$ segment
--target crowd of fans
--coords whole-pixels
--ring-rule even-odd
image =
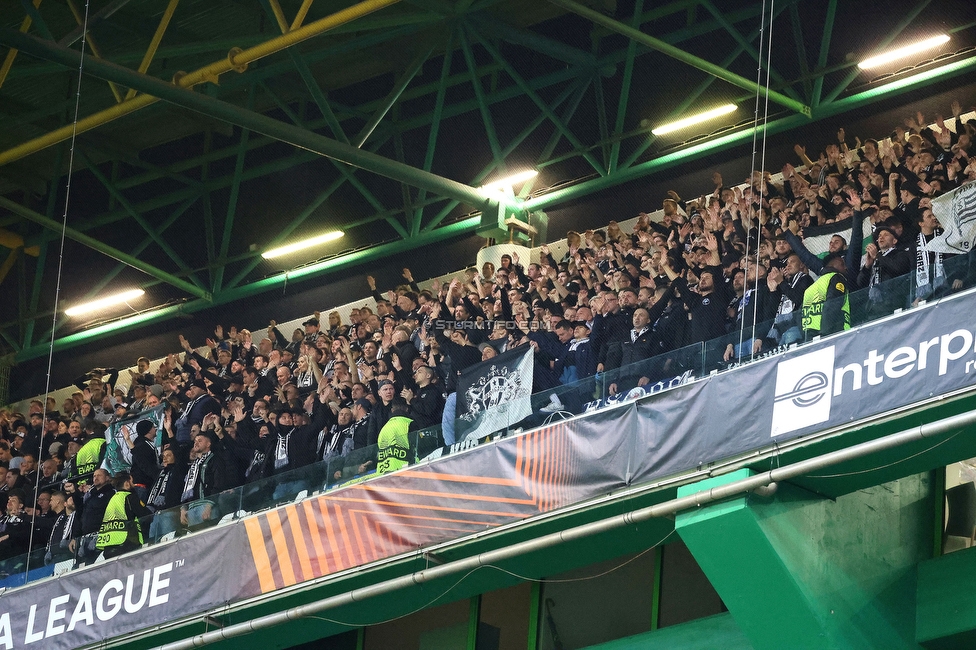
[[[642,213],[629,233],[612,220],[605,229],[568,232],[563,256],[542,245],[539,263],[504,254],[497,269],[490,263],[423,290],[403,268],[404,283],[382,295],[372,277],[365,278],[376,304],[354,309],[345,323],[337,312],[312,317],[286,336],[273,320],[261,333],[219,325],[199,349],[180,336],[181,354],[169,354],[153,372],[146,357],[122,381],[114,368],[97,368],[75,381],[78,390],[62,404],[33,400],[27,414],[0,410],[0,499],[7,503],[0,521],[0,560],[41,548],[48,563],[98,553],[114,554],[139,546],[145,538],[203,525],[222,514],[214,496],[230,488],[265,481],[276,499],[292,497],[303,485],[288,472],[379,445],[384,450],[362,458],[350,475],[394,470],[403,465],[406,432],[436,427],[439,444],[454,444],[457,378],[465,369],[521,345],[534,347],[533,394],[604,376],[606,392],[615,393],[681,372],[681,358],[667,355],[692,344],[729,337],[709,362],[718,365],[850,327],[849,291],[865,288],[871,318],[976,284],[976,262],[929,251],[925,246],[942,231],[930,208],[932,198],[976,179],[973,139],[976,120],[962,121],[960,104],[954,102],[955,132],[938,119],[933,129],[917,114],[882,140],[850,138],[842,129],[814,160],[797,144],[798,162],[784,165],[780,183],[769,173],[754,172],[744,185],[731,187],[715,172],[713,192],[687,202],[670,191],[659,220]],[[123,429],[132,469],[112,476],[103,467],[106,425],[162,406],[162,418]],[[804,230],[833,224],[839,228],[822,258],[804,245]],[[889,290],[887,280],[909,275],[911,291]],[[828,275],[834,279],[821,292],[814,283]],[[870,222],[870,242],[862,243],[863,223]],[[640,366],[649,359],[668,359],[668,363]]]

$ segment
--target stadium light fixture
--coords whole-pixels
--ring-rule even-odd
[[[536,170],[526,170],[484,185],[478,189],[484,194],[490,195],[510,187],[519,183],[525,182],[537,176],[539,172]]]
[[[658,136],[689,127],[714,118],[731,113],[737,110],[736,104],[728,104],[672,122],[664,124],[655,128],[651,131],[653,135]]]
[[[344,236],[344,232],[340,231],[332,231],[324,234],[309,238],[290,244],[269,250],[261,254],[264,259],[270,259],[286,255],[301,250],[319,245],[336,240]]]
[[[864,69],[869,69],[879,67],[896,60],[908,57],[914,54],[927,50],[935,48],[946,43],[951,39],[946,33],[922,40],[910,45],[905,46],[865,59],[858,64],[859,68]]]
[[[124,303],[144,295],[145,291],[141,289],[134,289],[78,305],[65,310],[66,316],[75,316],[97,311],[104,309],[108,307]]]

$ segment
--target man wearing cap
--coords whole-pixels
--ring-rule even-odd
[[[320,322],[318,316],[318,311],[315,316],[303,322],[302,325],[305,331],[305,341],[307,345],[314,346],[320,330]]]
[[[205,416],[209,414],[220,415],[220,404],[208,394],[205,382],[201,379],[193,379],[188,385],[185,392],[185,396],[187,400],[182,412],[174,423],[176,431],[175,436],[177,444],[184,449],[188,449],[193,443],[190,433],[192,425],[201,425]]]
[[[909,272],[911,268],[911,255],[897,246],[898,240],[897,235],[889,226],[881,226],[875,230],[875,242],[867,244],[864,266],[859,275],[859,286],[869,288],[868,299],[868,311],[871,318],[877,318],[891,313],[896,309],[907,305],[907,286],[893,286],[892,280]]]
[[[141,501],[146,502],[150,488],[155,482],[161,469],[157,459],[157,451],[154,442],[156,436],[157,428],[151,420],[145,419],[135,424],[135,436],[131,430],[131,426],[122,426],[122,436],[131,453],[132,462],[131,467],[132,489]]]
[[[141,547],[144,541],[140,519],[151,514],[143,502],[132,491],[132,478],[127,472],[121,471],[112,480],[115,492],[108,501],[98,533],[96,541],[96,549],[101,550],[106,558],[112,558]]]

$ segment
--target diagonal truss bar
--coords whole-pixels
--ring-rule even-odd
[[[349,140],[342,128],[340,123],[330,105],[327,98],[321,89],[307,63],[298,51],[289,48],[288,54],[313,100],[336,139],[349,145]]]
[[[97,295],[117,276],[129,266],[124,263],[120,263],[106,273],[94,284],[90,287],[81,301],[87,301]],[[158,226],[158,232],[162,234],[188,209],[195,203],[197,199],[192,199],[185,202],[169,215],[165,221]],[[53,315],[53,310],[38,315],[36,304],[32,303],[30,315],[31,319],[27,326],[30,332],[36,319]],[[131,254],[138,257],[153,241],[152,237],[147,236],[143,241],[132,250]],[[56,331],[60,331],[71,323],[69,319],[59,319]],[[48,341],[55,332],[49,328],[39,340]],[[31,338],[25,335],[25,341]],[[141,288],[147,288],[145,283]]]
[[[513,151],[530,135],[546,121],[546,114],[541,112],[538,116],[526,126],[520,134],[513,139],[503,151],[503,155],[507,156]],[[427,225],[422,228],[422,232],[429,232],[437,228],[440,224],[460,203],[455,200],[449,202]],[[556,109],[578,89],[579,82],[577,81],[569,84],[552,103],[552,108]],[[481,183],[490,173],[496,169],[496,164],[493,162],[486,165],[474,178],[473,183]]]
[[[444,55],[442,59],[442,67],[430,129],[428,133],[427,146],[423,166],[424,171],[431,171],[436,148],[447,89],[447,79],[449,78],[453,55],[454,29],[448,31]],[[424,210],[423,203],[426,198],[426,190],[420,190],[418,197],[419,206],[411,219],[409,218],[411,235],[418,235],[422,224]]]
[[[15,48],[10,48],[6,55],[2,64],[0,64],[0,87],[2,87],[4,82],[12,67],[18,52]],[[34,19],[28,12],[21,24],[19,29],[22,33],[26,33],[29,29]],[[39,7],[42,0],[33,0],[35,9]]]
[[[668,120],[678,117],[694,103],[712,84],[717,79],[714,77],[707,77],[673,110],[663,119]],[[621,167],[630,168],[658,138],[652,134],[647,134],[644,141],[628,158]],[[743,46],[739,45],[722,62],[723,67],[730,66],[744,51]],[[761,31],[762,27],[757,27],[748,37],[749,41],[757,37]],[[783,10],[777,6],[777,13]]]
[[[627,57],[618,102],[615,125],[613,133],[614,139],[611,149],[609,158],[608,173],[612,173],[616,170],[619,160],[621,144],[621,136],[623,132],[629,100],[637,48],[637,40],[628,40]],[[643,8],[643,0],[636,0],[634,12],[631,23],[632,28],[638,27]]]
[[[221,75],[312,38],[339,26],[399,2],[401,0],[364,0],[357,4],[283,35],[273,38],[180,77],[177,88],[187,88],[216,79]],[[139,110],[160,100],[157,96],[147,93],[79,120],[76,124],[66,126],[0,153],[0,166],[8,163],[67,139]],[[1,31],[5,36],[0,41],[9,46],[18,40],[7,27]],[[133,73],[133,71],[119,66],[113,66],[118,73]],[[76,70],[79,66],[76,60],[72,66]],[[165,86],[171,86],[159,80],[154,80]],[[94,61],[90,63],[106,63],[102,61]],[[135,87],[141,84],[136,83],[129,87]],[[51,51],[55,51],[52,43]]]
[[[238,146],[238,153],[235,163],[233,180],[230,190],[218,255],[216,260],[218,264],[214,274],[213,285],[213,292],[218,293],[222,286],[224,270],[224,263],[228,254],[237,208],[240,188],[244,167],[248,141],[251,133],[249,129],[243,128]],[[253,86],[248,94],[247,105],[248,110],[253,107],[256,91]]]
[[[177,7],[179,0],[170,0],[162,16],[144,56],[137,69],[139,73],[146,73],[154,58]],[[137,92],[133,89],[129,89],[125,97],[126,100],[132,99]]]
[[[353,147],[261,114],[139,74],[134,71],[103,61],[89,61],[84,70],[94,76],[112,79],[175,105],[237,125],[315,153],[399,181],[468,203],[476,208],[486,207],[491,202],[473,187],[402,164],[371,152]],[[0,42],[16,45],[22,51],[36,57],[59,63],[70,68],[77,68],[79,55],[74,51],[41,41],[8,28],[0,28]]]
[[[597,60],[594,55],[538,33],[513,26],[495,19],[490,20],[478,15],[471,15],[465,19],[475,26],[482,35],[499,39],[545,55],[551,58],[565,63],[583,68],[596,66]]]
[[[293,31],[301,27],[314,0],[304,0],[299,8],[293,21],[290,26],[290,31]]]
[[[835,24],[837,4],[837,0],[829,0],[825,16],[824,24],[816,70],[815,71],[818,75],[814,81],[811,102],[815,108],[820,105],[824,80],[824,72],[829,52],[833,29]]]
[[[759,53],[751,43],[751,40],[746,40],[742,35],[725,17],[723,13],[718,10],[710,0],[700,0],[700,4],[705,7],[713,17],[738,44],[743,47],[745,52],[763,69],[766,65],[760,58]],[[800,102],[800,99],[787,81],[777,72],[770,65],[768,71],[770,75],[784,90],[789,96]]]
[[[725,69],[720,66],[690,54],[664,41],[644,33],[570,0],[546,0],[566,10],[570,11],[650,48],[680,61],[736,86],[765,95],[772,101],[809,117],[810,108],[802,103],[776,91],[766,89],[755,82]]]
[[[192,273],[188,265],[183,261],[181,257],[144,217],[135,209],[129,201],[98,168],[92,159],[84,152],[79,150],[78,155],[86,165],[88,169],[110,194],[129,215],[152,239],[193,283],[202,290],[206,289]]]
[[[809,78],[810,72],[803,32],[803,26],[796,3],[789,6],[790,17],[794,43],[797,51],[797,55],[804,91],[808,100],[812,103],[812,85]]]
[[[875,47],[873,51],[876,52],[886,47],[906,29],[927,7],[932,0],[920,0],[902,19]],[[860,68],[854,67],[835,87],[824,100],[825,103],[829,103],[835,100],[861,72]]]
[[[88,28],[89,32],[102,21],[109,18],[132,0],[114,0],[88,18]],[[81,39],[85,29],[80,25],[58,41],[58,44],[65,47],[69,47]]]
[[[95,41],[93,35],[89,32],[85,40],[94,57],[98,59],[103,59],[100,49]],[[80,27],[83,23],[84,17],[75,4],[74,0],[67,0],[67,4],[76,22]],[[109,81],[108,85],[117,103],[123,102],[123,97],[121,91],[114,82]]]
[[[319,195],[288,224],[278,230],[274,238],[267,243],[267,247],[272,248],[283,243],[291,233],[301,225],[319,207],[335,192],[347,182],[352,180],[352,175],[356,173],[358,169],[351,169],[348,176],[337,179]],[[264,260],[257,254],[231,281],[228,285],[228,289],[236,287]],[[377,149],[386,143],[387,139],[383,140],[370,144]]]
[[[477,33],[471,30],[473,35],[493,58],[513,80],[519,88],[543,113],[546,117],[555,127],[572,145],[599,174],[605,175],[606,171],[553,110],[512,66],[508,61],[503,58],[496,48],[487,41],[480,38]]]
[[[463,24],[458,25],[458,36],[461,47],[475,95],[493,157],[498,167],[504,168],[504,158],[494,125],[490,109],[490,105],[486,102],[484,90],[480,78],[477,74],[477,66],[469,43],[466,37]]]
[[[376,128],[385,117],[407,88],[413,79],[418,74],[433,51],[434,45],[431,45],[427,50],[418,55],[408,67],[401,78],[394,86],[390,93],[383,99],[380,105],[364,127],[363,127],[353,143],[357,147],[362,147]]]
[[[100,240],[69,227],[64,229],[65,236],[69,238],[128,265],[199,298],[210,300],[210,293],[194,285],[144,262],[133,256],[106,244]],[[0,197],[0,206],[21,217],[56,232],[61,232],[64,225],[4,197]]]

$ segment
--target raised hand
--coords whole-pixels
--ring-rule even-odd
[[[367,275],[366,278],[367,283],[371,291],[375,291],[376,289],[376,282],[374,277],[370,275]]]

